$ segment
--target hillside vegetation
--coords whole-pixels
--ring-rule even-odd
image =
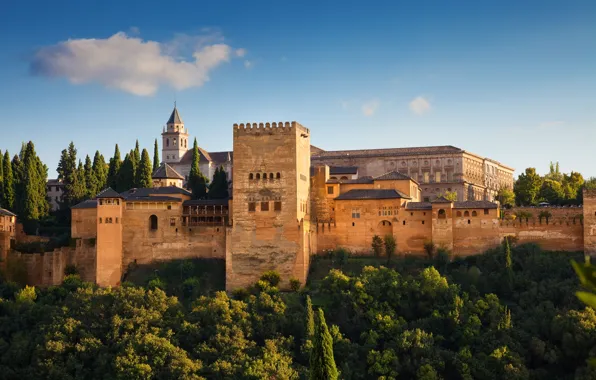
[[[132,270],[121,288],[103,289],[81,282],[76,275],[68,276],[63,285],[48,289],[20,288],[13,283],[3,282],[0,286],[0,373],[6,379],[44,378],[57,379],[306,379],[309,375],[309,354],[313,347],[307,327],[307,294],[315,307],[323,310],[333,344],[335,363],[342,379],[596,379],[596,370],[589,367],[585,360],[596,353],[596,313],[579,302],[574,295],[579,286],[569,260],[583,261],[582,253],[542,252],[536,245],[523,245],[509,250],[505,247],[449,263],[441,254],[437,258],[384,260],[371,258],[350,258],[342,254],[313,261],[309,283],[302,291],[284,293],[277,290],[278,276],[269,272],[251,288],[226,295],[216,279],[221,273],[221,263],[203,263],[199,260],[177,262]]]

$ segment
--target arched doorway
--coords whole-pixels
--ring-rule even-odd
[[[378,223],[375,233],[375,234],[381,237],[382,239],[385,235],[389,234],[393,234],[393,229],[392,222],[388,220],[384,220]]]

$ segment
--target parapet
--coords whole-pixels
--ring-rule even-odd
[[[237,124],[236,122],[233,126],[234,131],[239,133],[246,134],[255,134],[266,133],[270,134],[277,133],[284,133],[296,130],[297,129],[303,132],[309,133],[309,130],[300,124],[295,121],[290,122],[254,123],[243,123]]]

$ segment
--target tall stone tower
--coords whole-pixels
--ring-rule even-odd
[[[583,218],[584,240],[584,254],[593,258],[596,258],[596,190],[591,190],[583,189]]]
[[[281,288],[288,288],[290,278],[298,279],[304,285],[308,273],[309,257],[314,248],[314,236],[310,222],[310,131],[296,122],[277,123],[243,124],[233,126],[234,167],[233,174],[233,224],[227,246],[226,259],[226,289],[230,290],[251,285],[266,271],[275,270],[281,275]]]
[[[122,270],[122,260],[123,256],[122,241],[122,219],[123,199],[118,193],[109,187],[97,195],[97,215],[98,219],[97,224],[96,253],[96,283],[101,286],[115,286],[120,285]]]
[[[175,106],[165,127],[162,134],[162,161],[169,164],[174,163],[178,163],[188,149],[188,133],[180,116],[176,106]]]

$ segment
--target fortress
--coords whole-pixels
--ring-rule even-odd
[[[218,165],[223,165],[231,180],[232,198],[224,200],[193,200],[190,193],[182,187],[187,177],[186,163],[188,136],[178,112],[175,108],[163,133],[165,157],[162,165],[154,174],[154,188],[132,189],[121,194],[108,188],[93,198],[73,207],[71,233],[75,245],[40,254],[25,254],[11,250],[11,241],[25,239],[19,233],[14,215],[0,212],[0,250],[2,257],[23,260],[28,270],[29,282],[38,285],[60,284],[67,264],[76,266],[83,279],[104,286],[118,286],[130,265],[183,258],[224,258],[226,265],[226,289],[231,290],[253,284],[267,269],[280,272],[283,287],[288,287],[290,278],[306,283],[311,256],[339,247],[347,248],[355,254],[370,255],[373,236],[393,235],[397,243],[396,255],[424,255],[424,243],[430,241],[458,256],[476,254],[499,245],[505,236],[515,236],[519,242],[536,242],[546,249],[576,251],[596,254],[596,191],[584,191],[584,205],[578,218],[557,214],[549,221],[506,221],[502,220],[499,205],[491,199],[500,186],[512,186],[514,170],[499,163],[453,147],[406,148],[382,150],[327,152],[310,145],[311,130],[295,122],[233,124],[233,151],[214,154],[201,150],[201,169],[207,174]],[[450,201],[439,195],[445,190],[458,192],[458,201]]]

